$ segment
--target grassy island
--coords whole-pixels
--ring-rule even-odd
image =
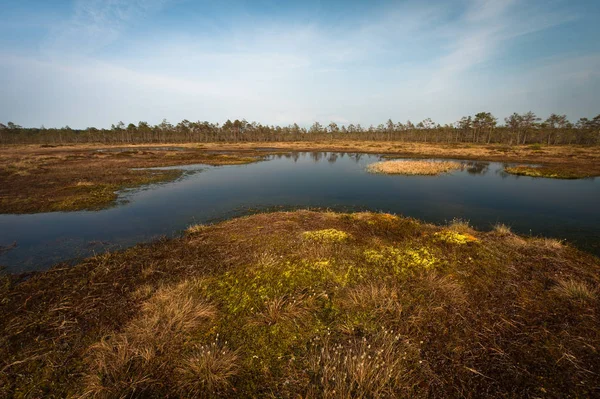
[[[406,160],[391,160],[387,161],[378,162],[368,165],[367,170],[372,173],[385,174],[414,175],[438,175],[461,168],[461,164],[457,162],[447,161]]]
[[[559,179],[576,179],[594,177],[596,175],[584,170],[575,170],[567,168],[558,168],[550,166],[540,166],[518,165],[517,166],[507,167],[505,168],[505,172],[515,175],[522,176]]]
[[[502,225],[489,232],[477,232],[464,223],[436,226],[387,214],[296,211],[254,215],[208,226],[192,226],[181,239],[164,240],[88,259],[73,267],[57,266],[48,271],[25,276],[3,275],[0,281],[0,397],[8,397],[322,397],[333,398],[424,397],[592,397],[600,385],[600,260],[553,239],[520,237]]]

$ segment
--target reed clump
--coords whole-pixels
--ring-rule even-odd
[[[450,161],[435,161],[413,160],[392,160],[390,161],[384,161],[371,164],[366,168],[370,173],[385,174],[414,175],[427,175],[432,176],[450,172],[461,168],[461,163]]]

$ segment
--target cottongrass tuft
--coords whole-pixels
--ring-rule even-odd
[[[402,386],[408,395],[416,380],[415,376],[421,372],[417,369],[424,366],[420,358],[418,349],[393,331],[382,330],[373,336],[360,338],[355,337],[345,341],[333,342],[328,335],[322,339],[317,339],[312,342],[306,359],[309,373],[314,376],[307,397],[344,398],[362,398],[395,397],[398,393],[398,388]]]
[[[501,223],[497,223],[499,224],[494,225],[493,231],[499,235],[502,236],[508,236],[513,234],[512,230],[511,230],[510,226]]]
[[[238,356],[234,351],[228,349],[217,339],[209,345],[197,347],[187,356],[176,370],[176,383],[179,391],[183,397],[210,397],[226,392],[231,386],[231,380],[239,371]]]
[[[455,218],[450,221],[448,225],[448,229],[459,233],[468,233],[472,234],[474,231],[468,220],[459,218]]]

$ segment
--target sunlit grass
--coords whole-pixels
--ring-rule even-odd
[[[573,279],[569,279],[565,280],[560,280],[556,286],[555,291],[560,295],[571,300],[578,301],[587,301],[591,302],[597,299],[597,289],[582,281],[578,281]]]
[[[463,245],[468,243],[477,241],[477,238],[471,234],[467,233],[459,233],[455,231],[449,230],[445,230],[447,231],[443,231],[435,233],[434,236],[437,240],[450,244]]]

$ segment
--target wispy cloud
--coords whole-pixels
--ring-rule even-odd
[[[431,79],[427,85],[427,92],[433,93],[455,85],[461,74],[480,64],[490,60],[501,51],[507,42],[520,36],[535,32],[555,26],[573,19],[573,15],[556,13],[514,0],[471,0],[463,16],[459,22],[448,27],[446,35],[452,39],[448,45],[449,53],[439,58],[435,65]]]
[[[51,56],[77,55],[78,56],[91,54],[118,39],[126,27],[140,23],[147,15],[160,9],[168,0],[75,0],[72,16],[65,21],[57,25],[51,32],[42,47],[44,54]]]

